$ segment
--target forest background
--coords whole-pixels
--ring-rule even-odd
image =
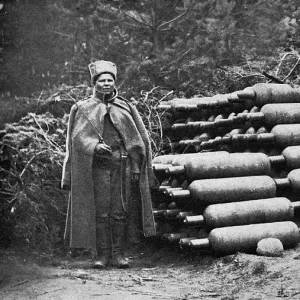
[[[162,100],[177,97],[208,96],[220,93],[229,93],[260,82],[272,81],[299,85],[300,3],[296,0],[127,0],[0,0],[0,103],[1,107],[0,158],[0,235],[1,247],[17,243],[29,248],[55,254],[63,248],[63,233],[68,195],[59,188],[60,176],[64,150],[67,114],[72,104],[70,96],[77,100],[87,96],[90,90],[90,81],[87,65],[94,60],[102,59],[114,61],[118,67],[118,87],[125,97],[136,103],[150,133],[155,154],[160,153],[161,122],[154,108]]]

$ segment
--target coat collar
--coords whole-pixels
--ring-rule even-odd
[[[118,96],[118,90],[115,88],[112,94],[107,97],[108,98],[104,97],[105,98],[101,99],[100,98],[96,96],[96,92],[94,87],[92,98],[97,101],[100,102],[105,103],[109,103],[114,102],[114,101]]]

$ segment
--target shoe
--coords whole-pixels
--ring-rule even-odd
[[[124,257],[125,239],[126,235],[126,224],[125,220],[119,220],[111,219],[112,244],[112,256],[113,260],[112,262],[113,266],[124,269],[125,268],[129,268],[129,264],[128,260]]]
[[[120,255],[115,255],[113,259],[113,263],[112,261],[113,266],[117,267],[121,269],[125,269],[130,267],[127,257],[126,259],[123,255],[119,254]]]
[[[105,269],[110,262],[111,254],[111,234],[110,230],[109,219],[102,219],[96,226],[96,235],[97,241],[96,239],[97,253],[97,258],[94,264],[93,268],[98,269]]]
[[[105,269],[109,263],[109,257],[107,255],[103,255],[100,257],[94,262],[94,264],[93,268],[96,269]]]

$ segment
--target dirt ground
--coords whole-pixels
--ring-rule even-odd
[[[7,300],[20,299],[24,300],[31,299],[43,300],[54,299],[95,299],[114,300],[118,299],[139,300],[161,299],[174,300],[209,299],[235,300],[240,299],[250,300],[269,299],[300,299],[300,246],[294,249],[286,250],[283,257],[279,258],[265,257],[240,253],[233,255],[221,257],[217,257],[208,252],[194,252],[182,251],[178,246],[174,247],[149,243],[144,243],[128,252],[131,263],[131,269],[121,270],[112,267],[99,271],[91,268],[92,262],[90,258],[83,256],[71,259],[66,257],[58,257],[50,259],[40,256],[29,255],[12,249],[1,251],[0,278],[0,299]]]

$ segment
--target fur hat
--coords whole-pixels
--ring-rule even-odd
[[[110,73],[114,78],[114,80],[116,80],[117,74],[117,69],[115,64],[109,61],[100,60],[89,64],[88,66],[91,76],[91,80],[93,84],[94,84],[96,77],[103,73]]]

